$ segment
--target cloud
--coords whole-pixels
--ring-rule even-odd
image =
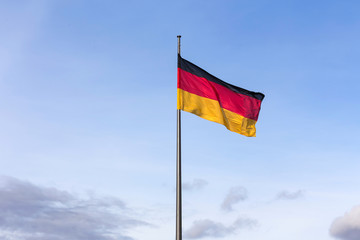
[[[303,190],[299,190],[295,192],[283,191],[277,194],[276,199],[289,200],[293,200],[301,198],[304,196],[304,192]]]
[[[81,199],[65,191],[61,191],[57,189],[37,186],[31,183],[8,177],[0,177],[0,238],[11,239],[36,240],[81,240],[85,239],[90,240],[131,240],[132,238],[124,234],[129,229],[137,226],[146,225],[146,223],[129,217],[126,213],[130,209],[127,209],[124,202],[115,198],[97,198],[93,197],[86,199]]]
[[[330,234],[334,237],[344,240],[359,240],[360,238],[360,206],[356,206],[350,210],[350,212],[345,213],[344,216],[338,218],[334,220],[330,228]]]
[[[232,210],[233,205],[241,201],[243,201],[247,199],[248,195],[247,191],[244,187],[238,186],[239,187],[235,187],[231,188],[229,192],[225,198],[221,206],[222,209],[226,211],[232,211],[233,209]]]
[[[208,182],[202,179],[194,179],[192,183],[183,183],[182,186],[183,190],[199,190],[205,187],[208,183]]]
[[[257,225],[257,221],[252,219],[246,218],[238,218],[233,224],[229,226],[225,226],[221,223],[212,221],[207,219],[194,221],[192,226],[188,230],[184,232],[184,237],[190,239],[194,239],[206,237],[213,237],[218,238],[227,236],[236,233],[237,230],[242,229],[249,229],[254,227]]]

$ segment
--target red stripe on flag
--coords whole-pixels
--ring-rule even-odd
[[[236,93],[225,87],[201,77],[195,75],[178,68],[178,88],[183,90],[197,95],[203,97],[215,100],[219,102],[221,107],[228,110],[241,115],[247,118],[257,121],[260,109],[261,101],[257,99],[242,94]]]

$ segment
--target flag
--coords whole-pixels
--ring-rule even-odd
[[[231,131],[250,137],[256,137],[256,132],[255,125],[257,121],[262,101],[264,97],[263,93],[249,91],[225,82],[210,74],[209,73],[178,55],[178,68],[177,99],[177,109],[192,113],[200,117],[223,125]]]

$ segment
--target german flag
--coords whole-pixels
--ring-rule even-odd
[[[231,131],[250,137],[256,137],[256,132],[255,125],[257,121],[262,101],[264,97],[263,93],[249,91],[225,82],[210,74],[209,73],[178,55],[178,73],[177,96],[177,109],[192,113],[203,118],[223,125]]]

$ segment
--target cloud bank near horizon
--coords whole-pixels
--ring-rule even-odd
[[[147,225],[147,223],[128,216],[126,206],[124,202],[116,198],[97,198],[93,197],[86,199],[82,199],[67,192],[52,188],[37,186],[31,183],[10,177],[0,177],[0,238],[11,239],[38,240],[81,240],[85,239],[90,240],[132,240],[132,238],[126,235],[126,230],[139,226]]]

